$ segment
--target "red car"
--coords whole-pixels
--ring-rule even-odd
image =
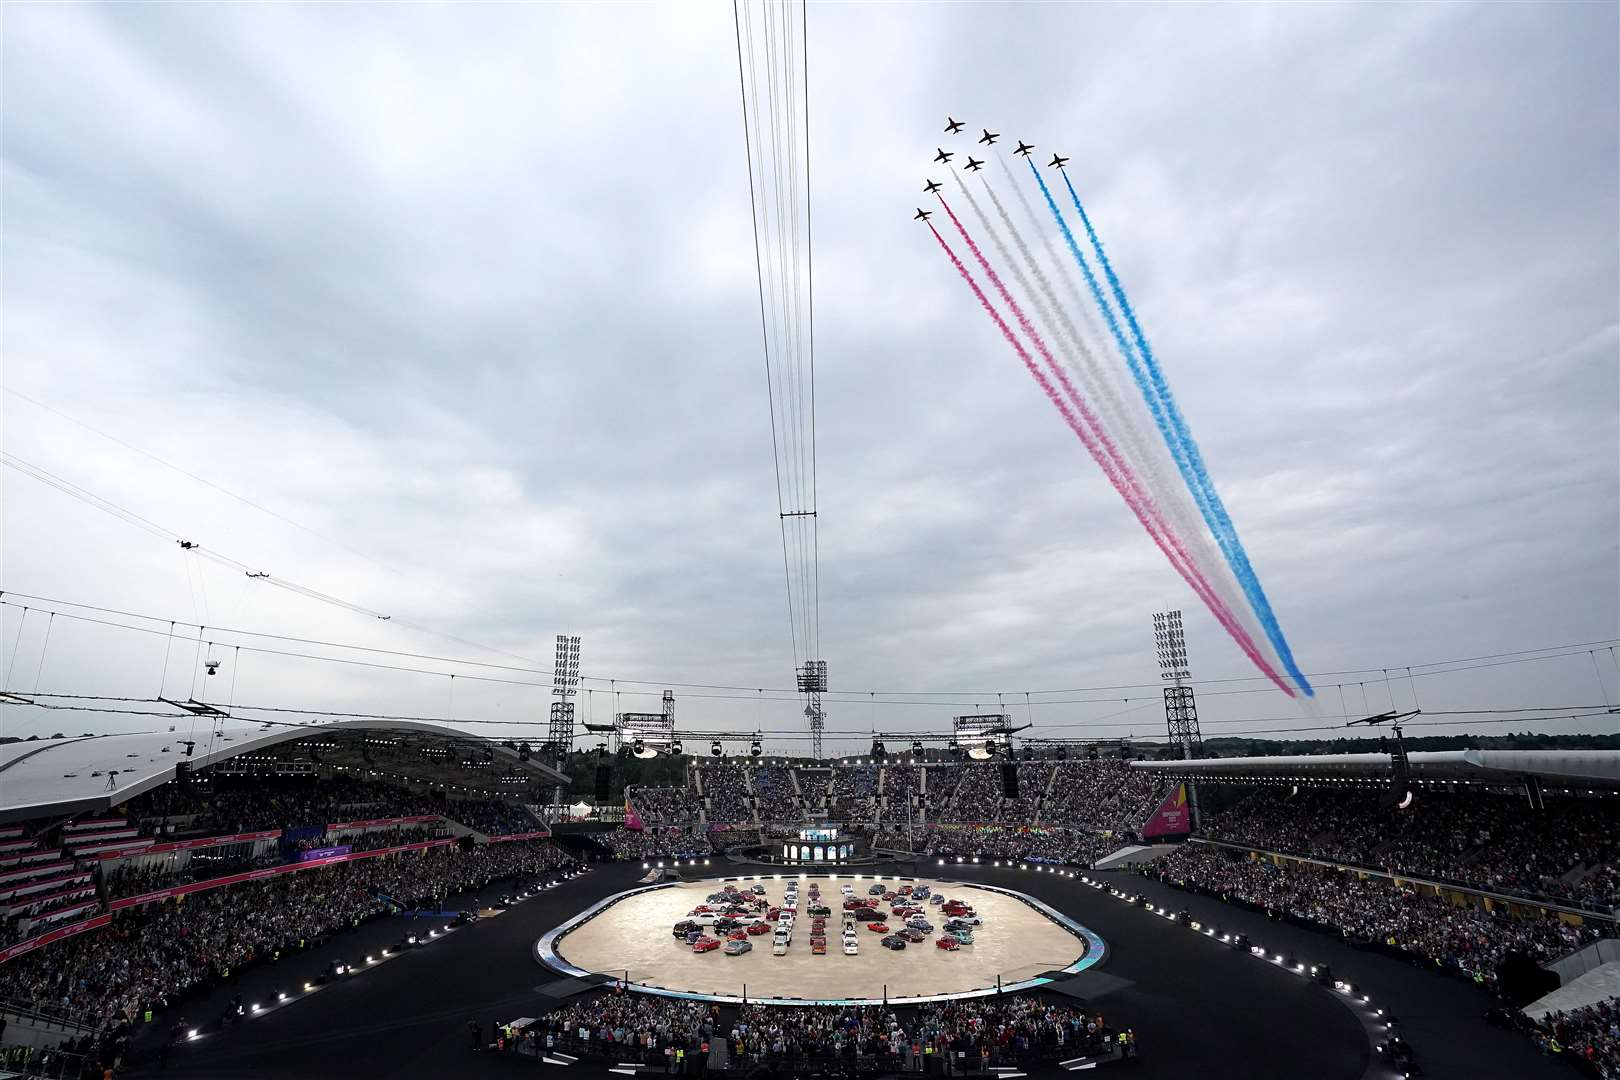
[[[967,905],[957,901],[950,901],[943,905],[942,909],[945,914],[953,916],[968,915],[973,913],[973,909]]]
[[[815,937],[811,939],[811,952],[815,955],[822,955],[827,953],[827,941],[825,937]]]
[[[844,901],[843,906],[845,910],[856,910],[866,906],[866,902],[864,899],[852,898]]]
[[[741,929],[730,931],[727,935],[727,940],[747,940],[748,933]]]
[[[825,919],[819,917],[812,920],[811,929],[813,933],[819,932],[825,929]]]
[[[955,951],[960,949],[960,944],[953,936],[945,935],[935,940],[936,948],[947,951]]]
[[[771,933],[771,928],[767,923],[761,922],[756,922],[746,927],[746,934],[755,936]]]
[[[883,894],[882,899],[886,902],[892,903],[896,899],[897,894],[891,891]]]
[[[920,909],[907,905],[899,905],[892,908],[892,914],[897,917],[905,917],[920,913]]]
[[[705,913],[712,913],[716,909],[706,904],[702,904],[691,910],[690,915],[695,915]]]
[[[867,923],[867,929],[873,932],[881,933],[885,934],[889,933],[889,928],[885,923],[879,922]]]
[[[767,910],[766,917],[768,921],[773,922],[777,921],[780,913],[780,908],[772,907]]]
[[[897,891],[899,895],[908,896],[912,894],[914,888],[910,885],[902,885]]]
[[[705,936],[692,943],[692,951],[695,953],[704,953],[716,950],[720,948],[721,942],[717,939]]]

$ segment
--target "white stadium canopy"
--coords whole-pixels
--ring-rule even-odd
[[[289,759],[298,752],[288,744],[310,739],[321,744],[326,760],[349,760],[359,769],[366,760],[364,734],[433,748],[410,766],[411,780],[457,786],[494,795],[516,795],[511,791],[497,791],[483,783],[498,773],[527,776],[536,785],[567,783],[567,777],[540,760],[540,754],[524,755],[512,744],[492,742],[445,725],[397,720],[343,720],[313,725],[244,725],[231,720],[215,736],[211,718],[203,719],[196,737],[186,734],[189,718],[167,730],[40,739],[0,744],[0,823],[94,811],[103,811],[174,779],[178,764],[189,761],[195,771],[246,755],[278,750],[277,756]]]
[[[1457,750],[1408,753],[1410,776],[1421,783],[1517,786],[1534,777],[1544,786],[1556,784],[1584,788],[1620,788],[1620,752],[1604,750]],[[1393,773],[1389,753],[1267,756],[1131,762],[1132,767],[1189,779],[1212,782],[1302,783],[1308,786],[1387,782]]]

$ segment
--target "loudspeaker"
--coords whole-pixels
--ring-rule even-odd
[[[602,764],[597,766],[595,772],[595,801],[599,804],[606,804],[611,799],[611,765]]]
[[[1019,797],[1018,767],[1015,763],[1008,761],[1001,765],[1001,781],[1002,793],[1005,798],[1011,798],[1015,799]]]

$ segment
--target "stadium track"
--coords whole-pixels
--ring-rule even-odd
[[[491,1023],[534,1013],[534,988],[556,977],[532,958],[535,939],[600,897],[631,887],[643,873],[638,862],[605,866],[432,944],[289,1005],[178,1050],[162,1075],[188,1080],[334,1078],[401,1080],[524,1075],[556,1068],[469,1049],[468,1019]],[[1046,901],[1101,934],[1111,950],[1102,972],[1130,983],[1094,1001],[1111,1023],[1135,1027],[1143,1057],[1130,1074],[1144,1079],[1247,1080],[1263,1077],[1345,1080],[1393,1075],[1374,1062],[1365,1029],[1332,992],[1067,878],[1027,871],[923,863],[916,870],[1012,887]],[[1131,875],[1101,874],[1121,888],[1144,892],[1171,911],[1180,909],[1310,963],[1327,962],[1397,1016],[1430,1077],[1530,1080],[1570,1075],[1537,1053],[1527,1039],[1483,1023],[1489,999],[1468,984],[1376,954],[1357,951],[1317,934]],[[331,959],[355,960],[397,939],[408,920],[386,919],[334,940],[329,947],[244,974],[238,984],[182,1009],[192,1024],[218,1014],[237,991],[250,1003],[309,977]],[[771,867],[713,867],[715,875],[774,871]],[[585,1061],[563,1071],[580,1076],[608,1075]],[[173,1014],[162,1014],[147,1037],[166,1031]]]

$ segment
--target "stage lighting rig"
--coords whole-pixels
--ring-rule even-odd
[[[711,743],[711,755],[717,757],[723,756],[723,746],[720,740],[716,739]]]

